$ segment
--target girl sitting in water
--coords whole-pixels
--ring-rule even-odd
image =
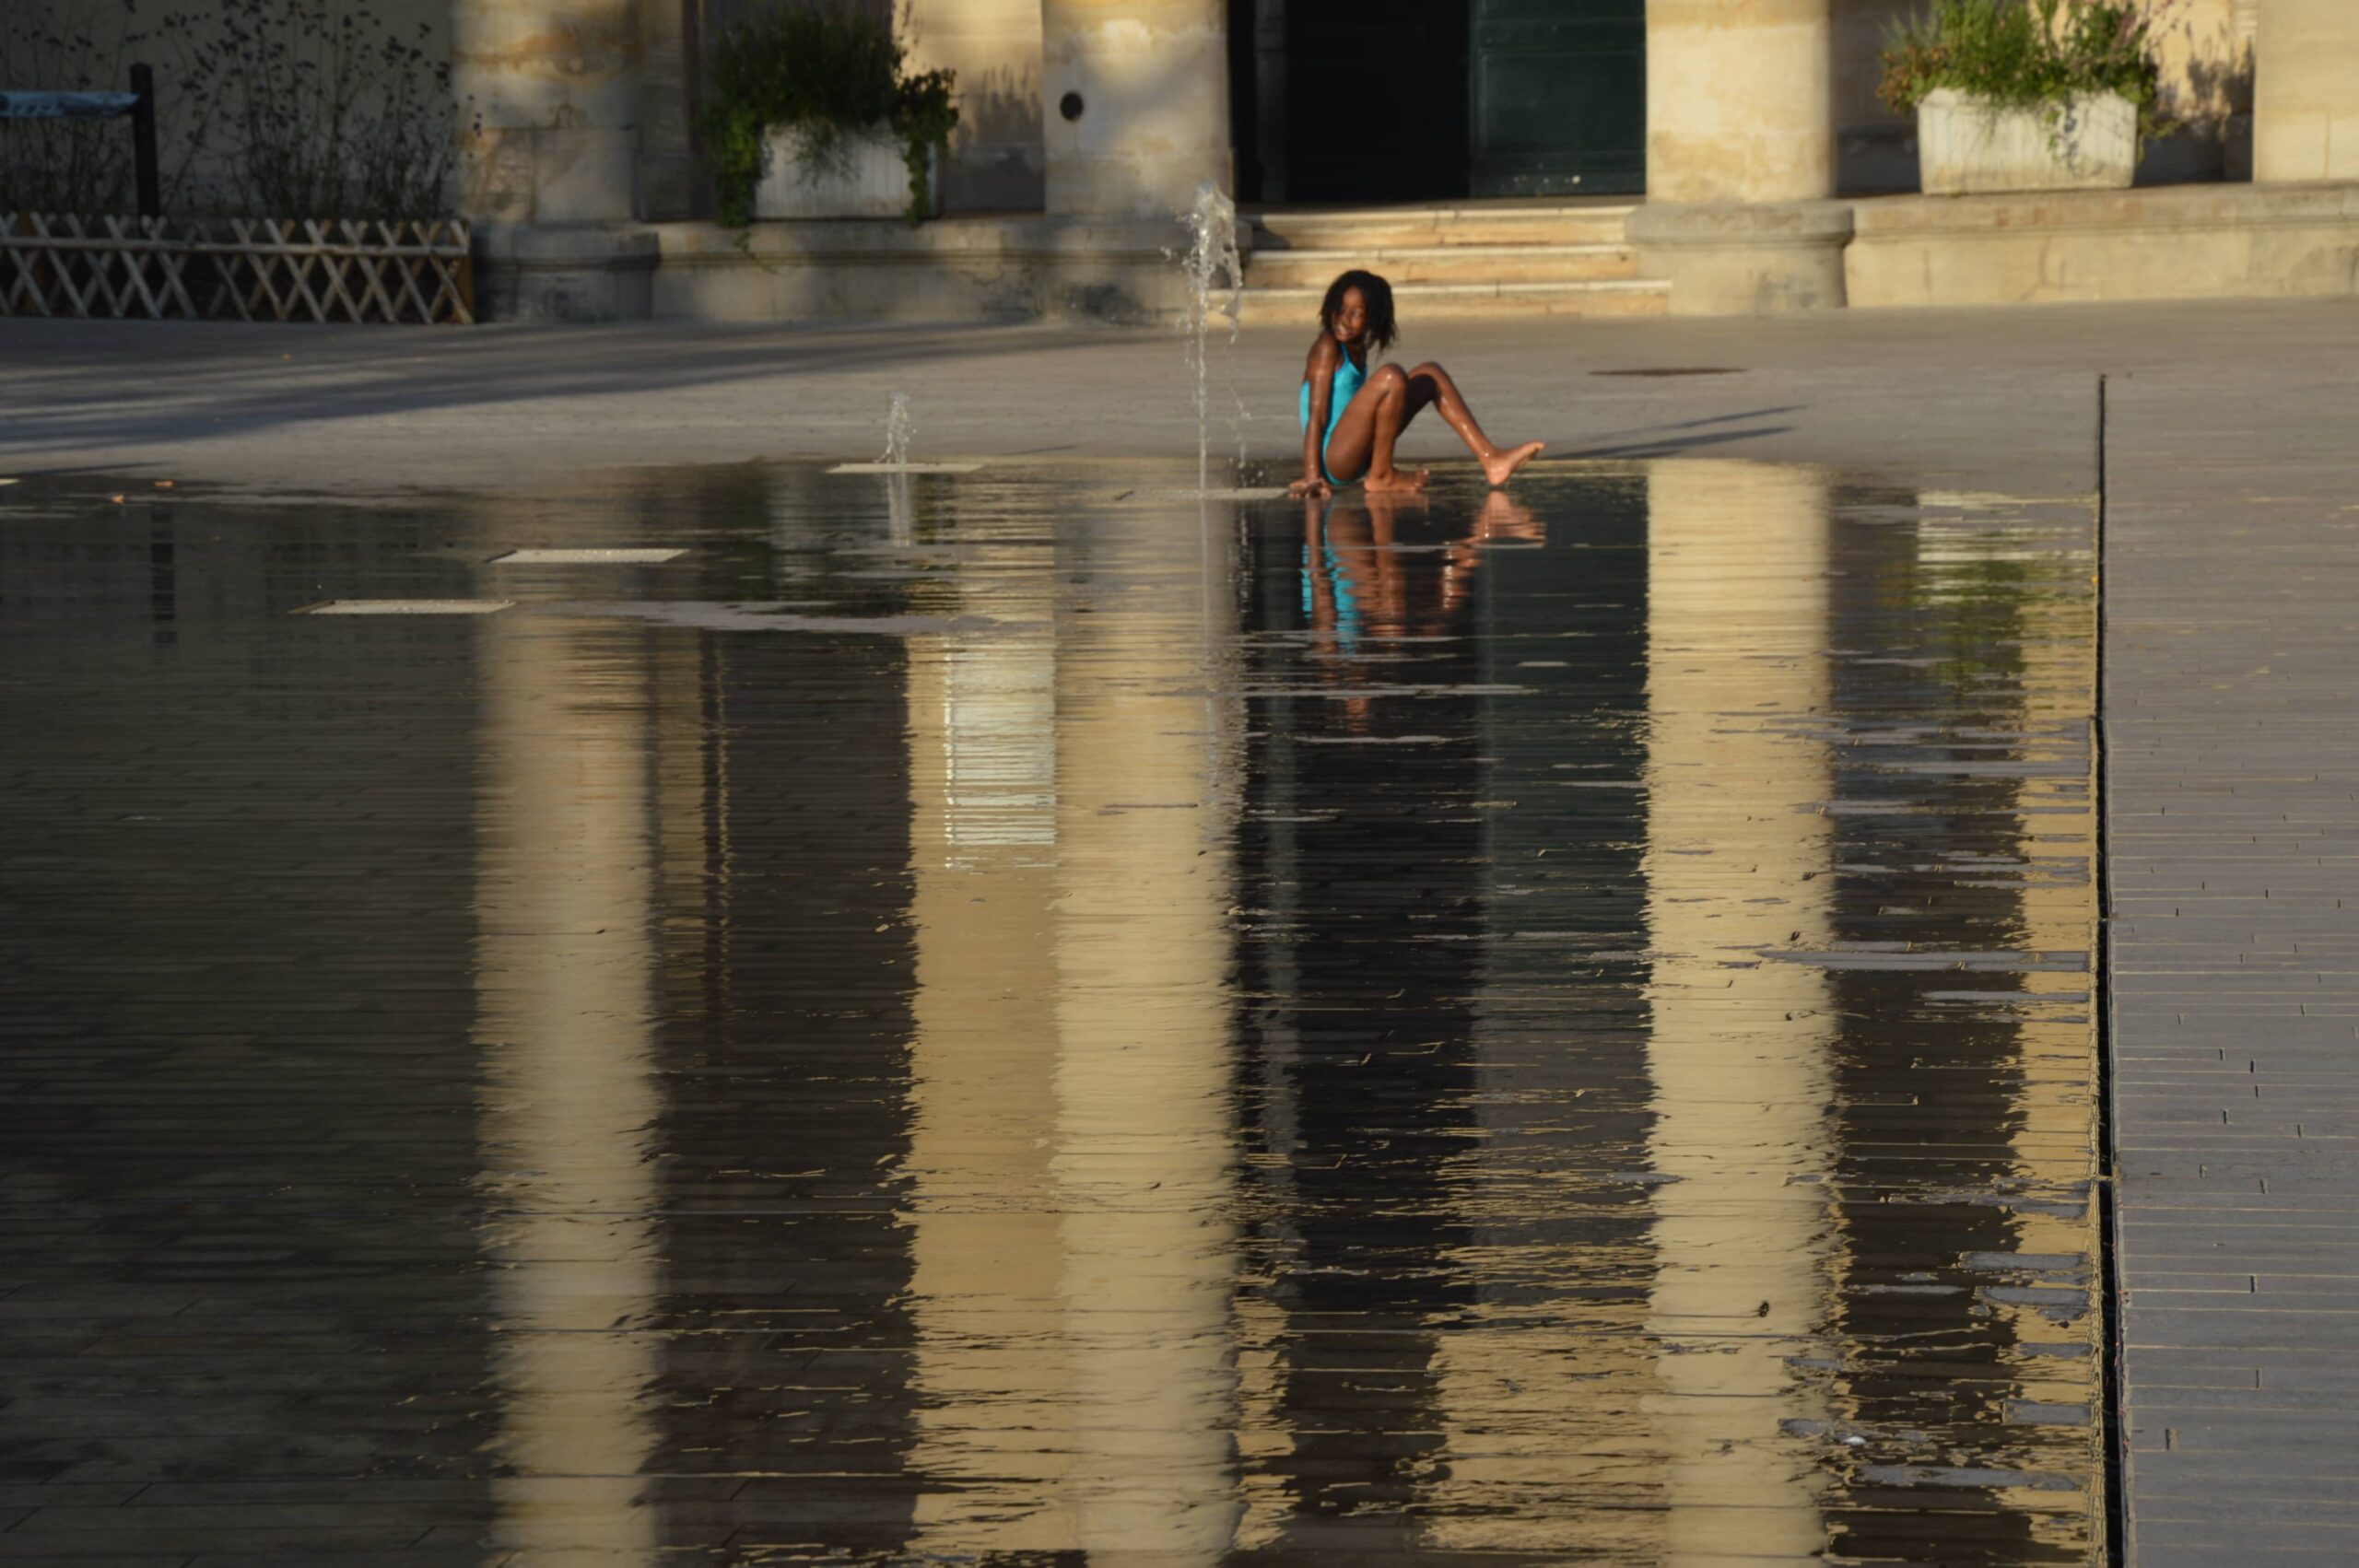
[[[1320,305],[1320,333],[1309,351],[1302,385],[1303,477],[1288,487],[1293,497],[1331,495],[1332,486],[1365,475],[1365,489],[1373,493],[1419,491],[1427,481],[1425,470],[1404,474],[1392,465],[1396,438],[1418,413],[1432,404],[1476,457],[1491,485],[1497,487],[1545,446],[1534,441],[1506,450],[1496,447],[1479,427],[1448,372],[1430,361],[1405,372],[1393,363],[1370,368],[1370,354],[1386,349],[1397,335],[1391,291],[1384,277],[1355,268],[1335,278]]]

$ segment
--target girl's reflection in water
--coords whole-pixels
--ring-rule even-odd
[[[1537,515],[1504,492],[1488,491],[1470,518],[1424,494],[1364,493],[1303,501],[1302,599],[1315,664],[1329,685],[1346,687],[1367,683],[1373,665],[1399,657],[1386,644],[1464,635],[1464,616],[1487,546],[1544,544],[1546,526]],[[1357,733],[1367,730],[1370,698],[1363,695],[1342,699],[1346,724]]]

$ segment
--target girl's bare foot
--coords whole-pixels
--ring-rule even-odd
[[[1544,449],[1545,442],[1533,441],[1510,449],[1499,450],[1479,460],[1490,484],[1495,487],[1503,486],[1510,476]]]
[[[1419,493],[1426,487],[1429,471],[1420,470],[1412,473],[1394,469],[1381,475],[1371,473],[1364,481],[1363,489],[1370,493]]]

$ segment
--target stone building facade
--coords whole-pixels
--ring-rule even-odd
[[[464,197],[512,310],[526,315],[880,313],[879,276],[935,314],[1150,314],[1170,303],[1155,279],[1175,214],[1204,181],[1267,204],[1449,204],[1489,196],[1644,198],[1626,226],[1639,265],[1680,310],[1768,310],[1844,303],[1858,195],[1907,190],[1915,171],[1907,129],[1874,103],[1876,57],[1899,0],[905,0],[897,20],[916,64],[957,72],[963,121],[944,181],[951,221],[904,234],[763,234],[750,248],[704,234],[691,128],[699,49],[750,0],[447,0],[459,88],[480,113]],[[2264,184],[2359,180],[2359,7],[2345,0],[2185,0],[2164,30],[2174,110],[2188,128],[2148,155],[2150,178],[2204,181],[2245,172]],[[770,268],[845,280],[802,293],[802,308],[762,309],[779,291],[739,266],[749,250]],[[2196,218],[2139,207],[2129,226],[2271,222],[2259,209]]]
[[[913,229],[888,222],[763,224],[745,236],[718,227],[694,132],[706,52],[729,27],[788,0],[378,0],[378,12],[419,26],[452,64],[464,155],[459,209],[478,225],[481,287],[493,312],[530,318],[1154,316],[1172,308],[1173,216],[1209,181],[1253,207],[1460,210],[1472,199],[1629,209],[1557,237],[1621,243],[1655,293],[1601,291],[1579,307],[1713,311],[2215,293],[2321,293],[2359,289],[2359,0],[2179,0],[2160,8],[2170,111],[2184,128],[2147,151],[2139,191],[2077,202],[1916,199],[1912,129],[1876,103],[1878,59],[1889,25],[1919,0],[840,0],[890,15],[915,67],[955,71],[961,121],[942,175],[945,218]],[[1276,228],[1249,224],[1247,241],[1285,242]],[[1380,232],[1366,228],[1326,242],[1350,250]]]

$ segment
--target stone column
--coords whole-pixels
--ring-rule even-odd
[[[1848,206],[1833,201],[1836,146],[1832,78],[1832,0],[1647,0],[1648,201],[1628,226],[1645,273],[1670,281],[1676,313],[1756,313],[1843,304],[1842,251],[1851,232]]]
[[[2347,0],[2264,0],[2259,9],[2255,67],[2254,179],[2278,182],[2359,179],[2359,6]]]
[[[461,146],[460,208],[476,226],[487,295],[493,312],[530,319],[603,321],[648,315],[653,238],[635,228],[640,138],[641,38],[636,0],[452,0],[452,55]]]
[[[1042,0],[1042,94],[1048,213],[1135,218],[1167,218],[1188,208],[1203,181],[1231,182],[1226,10],[1222,0]]]

